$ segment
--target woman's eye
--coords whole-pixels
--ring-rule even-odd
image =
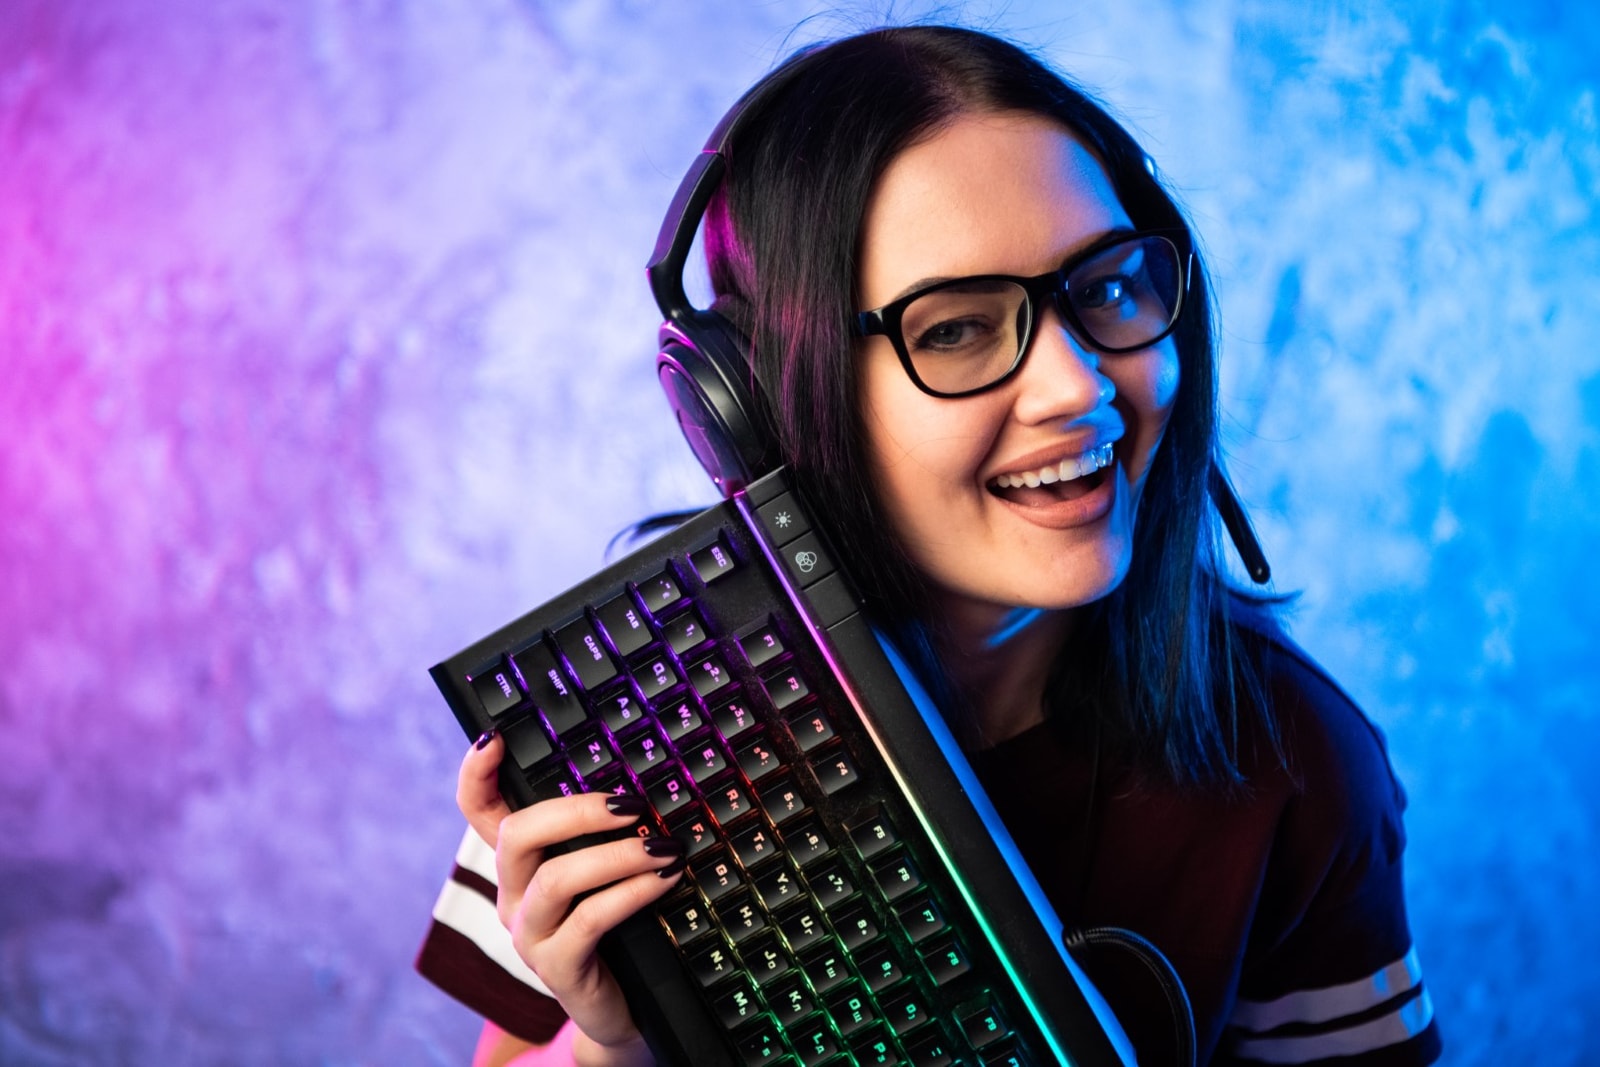
[[[1130,287],[1123,276],[1113,276],[1097,279],[1081,287],[1074,287],[1073,305],[1081,310],[1096,311],[1114,307],[1128,301]]]
[[[912,340],[912,347],[919,351],[954,351],[969,347],[989,332],[986,326],[977,320],[968,318],[947,320],[935,324],[916,333]]]

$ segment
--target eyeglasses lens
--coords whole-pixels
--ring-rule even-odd
[[[1125,351],[1145,346],[1166,332],[1174,319],[1181,283],[1176,250],[1165,238],[1148,237],[1115,245],[1074,267],[1068,275],[1065,297],[1077,322],[1093,344],[1111,351]]]
[[[995,383],[1011,372],[1030,337],[1035,315],[1034,300],[1021,282],[991,279],[960,279],[925,292],[904,307],[899,324],[905,351],[923,385],[939,393],[963,393]],[[1147,236],[1114,245],[1069,268],[1064,294],[1059,288],[1052,294],[1064,318],[1087,336],[1083,339],[1095,347],[1112,351],[1127,351],[1146,346],[1167,332],[1177,311],[1181,280],[1176,248],[1165,237]]]

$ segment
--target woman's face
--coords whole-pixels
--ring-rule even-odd
[[[879,497],[912,559],[930,580],[958,632],[994,634],[1015,608],[1065,609],[1090,602],[1112,591],[1128,570],[1136,505],[1179,387],[1179,363],[1171,338],[1134,352],[1107,356],[1086,347],[1067,330],[1055,309],[1041,307],[1025,363],[1011,379],[991,391],[959,399],[936,398],[919,390],[908,377],[887,337],[875,336],[859,341],[861,392],[868,459]],[[891,160],[869,199],[862,232],[858,308],[876,308],[936,280],[991,272],[1031,277],[1049,271],[1114,230],[1133,229],[1098,159],[1064,128],[1038,115],[988,112],[968,114]],[[1109,467],[1060,481],[1062,466],[1072,475],[1108,457]]]

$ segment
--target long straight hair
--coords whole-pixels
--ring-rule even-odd
[[[1132,137],[1088,95],[1017,46],[974,30],[916,25],[874,31],[801,52],[767,77],[783,80],[740,117],[725,148],[728,172],[708,211],[705,244],[717,307],[750,336],[753,377],[782,454],[807,495],[826,504],[822,520],[847,557],[867,561],[855,571],[871,615],[911,656],[943,705],[961,715],[961,698],[937,660],[942,629],[928,586],[883,512],[869,471],[852,332],[860,235],[865,208],[878,176],[896,155],[965,113],[1012,111],[1048,116],[1095,151],[1136,229],[1189,229],[1183,214]],[[1207,495],[1209,468],[1217,461],[1215,353],[1209,287],[1197,252],[1182,317],[1174,334],[1181,381],[1164,439],[1150,467],[1136,520],[1131,569],[1115,591],[1087,608],[1055,664],[1046,694],[1050,715],[1148,774],[1179,785],[1240,782],[1238,740],[1245,716],[1259,720],[1275,739],[1258,681],[1238,654]]]

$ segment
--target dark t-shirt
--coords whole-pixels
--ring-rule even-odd
[[[1096,762],[1047,722],[973,757],[974,766],[1013,837],[1068,927],[1120,926],[1152,942],[1177,969],[1193,1007],[1201,1064],[1423,1065],[1436,1060],[1441,1045],[1406,921],[1401,873],[1403,792],[1392,774],[1381,734],[1310,658],[1280,636],[1251,633],[1245,639],[1247,653],[1259,662],[1290,766],[1283,770],[1265,737],[1245,736],[1239,749],[1248,787],[1237,796],[1145,784],[1128,770]],[[563,1020],[559,1007],[542,993],[494,918],[492,855],[469,830],[416,965],[425,976],[503,1028],[536,1043],[550,1039]],[[1086,968],[1124,1024],[1146,1064],[1171,1063],[1171,1014],[1156,982],[1140,964],[1104,946],[1087,949]]]
[[[1068,745],[1049,722],[972,757],[986,790],[1067,927],[1120,927],[1151,941],[1174,965],[1192,1002],[1201,1063],[1312,1063],[1343,1056],[1339,1063],[1423,1064],[1438,1058],[1439,1038],[1407,928],[1401,876],[1403,791],[1391,772],[1382,736],[1341,690],[1297,648],[1281,638],[1250,634],[1244,640],[1260,664],[1290,767],[1282,769],[1266,736],[1242,737],[1241,760],[1249,787],[1237,797],[1144,784],[1128,770],[1103,765],[1096,774],[1091,754]],[[1148,1063],[1170,1062],[1171,1013],[1156,981],[1133,959],[1106,947],[1089,949],[1085,965]]]

